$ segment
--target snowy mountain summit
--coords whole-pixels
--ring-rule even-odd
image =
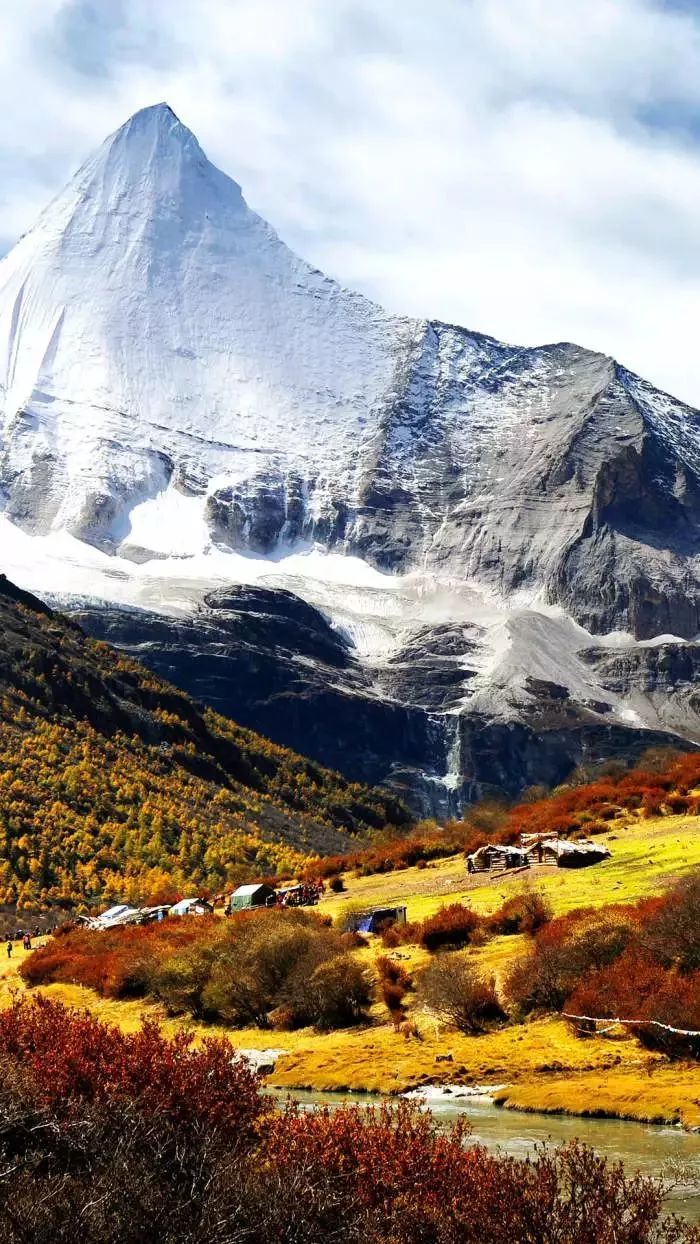
[[[248,209],[237,185],[208,162],[196,140],[164,104],[138,112],[92,156],[0,267],[0,381],[4,390],[8,515],[39,532],[61,529],[111,550],[123,542],[134,507],[171,487],[182,496],[206,495],[208,522],[219,537],[240,543],[233,498],[261,487],[276,489],[285,505],[300,507],[302,487],[313,487],[315,504],[321,505],[329,471],[350,470],[361,438],[371,436],[392,384],[403,338],[412,332],[357,295],[350,295],[294,256],[263,221]],[[270,546],[273,533],[257,542]]]
[[[510,786],[539,777],[529,741],[556,733],[560,768],[583,755],[623,747],[639,727],[700,738],[694,695],[695,638],[700,628],[700,416],[602,356],[569,344],[523,350],[453,326],[392,316],[298,259],[246,204],[238,185],[209,162],[192,134],[164,103],[138,112],[101,146],[0,265],[0,569],[45,596],[99,598],[104,619],[111,605],[139,606],[162,618],[211,618],[211,591],[238,584],[300,598],[341,636],[353,674],[330,679],[345,704],[380,703],[418,716],[435,756],[407,761],[400,741],[377,777],[415,788],[431,782],[458,799],[508,782],[507,762],[476,764],[472,732],[498,729],[521,739]],[[301,652],[291,653],[297,686],[306,678]],[[272,723],[283,736],[307,729],[284,719]],[[260,597],[233,611],[260,615]]]

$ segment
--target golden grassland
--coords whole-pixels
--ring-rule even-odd
[[[571,1075],[592,1071],[601,1076],[619,1066],[620,1050],[612,1042],[583,1042],[572,1036],[567,1025],[557,1018],[547,1018],[493,1031],[482,1037],[471,1037],[455,1032],[446,1033],[428,1019],[419,1023],[421,1038],[406,1038],[389,1025],[345,1033],[340,1043],[336,1033],[297,1047],[279,1062],[270,1081],[277,1086],[394,1093],[429,1082],[450,1082],[480,1085],[528,1084],[551,1073]],[[641,1074],[649,1057],[635,1043],[629,1042],[629,1058]]]
[[[420,1035],[406,1035],[392,1027],[383,1004],[376,1003],[369,1026],[322,1034],[306,1029],[290,1033],[255,1029],[233,1030],[170,1017],[156,1003],[105,1000],[82,986],[56,984],[40,991],[71,1006],[84,1007],[102,1019],[134,1031],[146,1015],[158,1019],[168,1034],[187,1027],[198,1041],[207,1036],[226,1036],[235,1048],[285,1049],[267,1083],[278,1088],[395,1094],[429,1082],[493,1085],[498,1103],[508,1108],[670,1122],[700,1129],[700,1065],[669,1063],[660,1055],[649,1053],[631,1035],[617,1031],[605,1037],[581,1038],[559,1017],[540,1018],[474,1037],[443,1029],[411,1002],[409,1013]],[[700,866],[700,835],[697,818],[671,817],[617,821],[606,838],[614,857],[605,863],[581,871],[539,869],[509,877],[466,879],[462,857],[444,860],[428,867],[364,878],[346,877],[347,894],[325,897],[320,910],[336,917],[348,906],[406,903],[409,919],[422,919],[445,903],[462,900],[486,915],[525,882],[547,893],[556,915],[581,906],[599,907],[656,893],[687,869]],[[527,937],[496,937],[466,952],[480,972],[500,981],[527,946]],[[430,958],[422,948],[407,944],[387,953],[377,938],[357,953],[370,972],[378,954],[389,953],[412,972],[420,969]],[[16,972],[24,952],[16,950],[12,961],[0,963],[0,1004],[24,987]]]
[[[160,1006],[146,1002],[105,1000],[82,986],[56,984],[37,991],[69,1006],[88,1009],[92,1014],[127,1031],[136,1031],[145,1017],[157,1019],[169,1036],[184,1028],[193,1033],[196,1043],[213,1036],[226,1037],[235,1049],[285,1049],[267,1083],[279,1089],[337,1092],[396,1094],[430,1082],[492,1085],[497,1103],[510,1109],[615,1117],[652,1122],[678,1123],[687,1128],[700,1128],[700,1067],[692,1064],[667,1064],[660,1055],[645,1052],[634,1039],[623,1034],[606,1039],[580,1040],[563,1021],[555,1018],[540,1019],[475,1038],[442,1030],[427,1019],[419,1023],[421,1039],[407,1038],[375,1016],[375,1026],[320,1035],[308,1029],[279,1033],[254,1028],[235,1030],[168,1017]],[[6,1003],[15,992],[24,990],[14,961],[0,979],[0,1002]]]
[[[446,1032],[426,1016],[419,1019],[420,1038],[404,1035],[382,1020],[386,1010],[379,1003],[374,1007],[373,1025],[321,1034],[309,1029],[283,1033],[254,1028],[236,1030],[169,1017],[160,1005],[141,1001],[118,1001],[102,998],[81,985],[52,984],[33,991],[70,1006],[86,1009],[105,1022],[115,1023],[125,1031],[136,1031],[145,1017],[157,1019],[169,1035],[185,1027],[200,1041],[208,1036],[225,1036],[235,1048],[283,1048],[287,1051],[268,1080],[272,1086],[337,1091],[397,1093],[419,1084],[437,1080],[497,1084],[527,1081],[533,1076],[594,1071],[600,1074],[619,1066],[623,1044],[626,1062],[645,1074],[649,1065],[662,1062],[661,1056],[645,1053],[631,1037],[614,1041],[581,1041],[571,1034],[568,1024],[556,1018],[537,1019],[525,1024],[497,1030],[482,1037],[470,1037],[454,1032]],[[15,950],[12,960],[2,966],[0,978],[0,1004],[6,1004],[11,997],[26,990],[16,970],[26,952]],[[419,966],[427,954],[418,947],[404,947],[398,952],[409,966]],[[522,941],[518,938],[499,938],[497,942]],[[373,947],[361,952],[369,961]]]
[[[556,915],[584,906],[598,907],[621,902],[629,902],[659,892],[672,880],[691,868],[700,867],[700,825],[697,818],[685,816],[666,816],[646,820],[628,815],[611,823],[611,832],[595,839],[609,846],[613,858],[591,868],[576,870],[540,867],[518,872],[511,876],[501,875],[492,880],[479,875],[468,877],[462,855],[395,872],[356,878],[350,875],[344,878],[348,892],[323,898],[321,909],[337,917],[347,905],[389,905],[394,902],[406,904],[408,920],[423,920],[447,902],[463,901],[484,915],[491,913],[516,889],[527,883],[546,894]]]
[[[573,1077],[563,1076],[540,1077],[535,1081],[513,1083],[494,1094],[494,1101],[508,1108],[529,1111],[573,1114],[585,1117],[610,1117],[634,1119],[650,1123],[678,1124],[689,1129],[700,1129],[700,1068],[697,1064],[678,1065],[649,1060],[643,1067],[625,1065],[614,1069],[614,1073],[586,1072]]]

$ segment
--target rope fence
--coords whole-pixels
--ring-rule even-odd
[[[692,1037],[700,1037],[700,1030],[685,1030],[668,1025],[652,1019],[627,1019],[616,1017],[599,1017],[562,1013],[563,1017],[571,1020],[591,1022],[595,1024],[604,1023],[613,1027],[617,1025],[640,1026],[653,1026],[677,1035]]]

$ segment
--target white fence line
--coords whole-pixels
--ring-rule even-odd
[[[562,1013],[563,1017],[567,1019],[597,1023],[606,1023],[612,1025],[621,1025],[638,1026],[649,1025],[658,1027],[666,1031],[679,1035],[694,1037],[700,1037],[700,1031],[694,1030],[685,1030],[668,1025],[652,1019],[625,1019],[617,1017],[597,1017],[567,1013]]]

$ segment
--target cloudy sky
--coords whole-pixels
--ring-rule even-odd
[[[522,344],[568,339],[604,351],[678,396],[700,405],[700,0],[312,0],[2,0],[0,15],[0,250],[6,250],[95,145],[137,108],[165,99],[196,134],[208,155],[242,184],[247,199],[298,252],[347,284],[361,289],[394,310],[449,320]]]

